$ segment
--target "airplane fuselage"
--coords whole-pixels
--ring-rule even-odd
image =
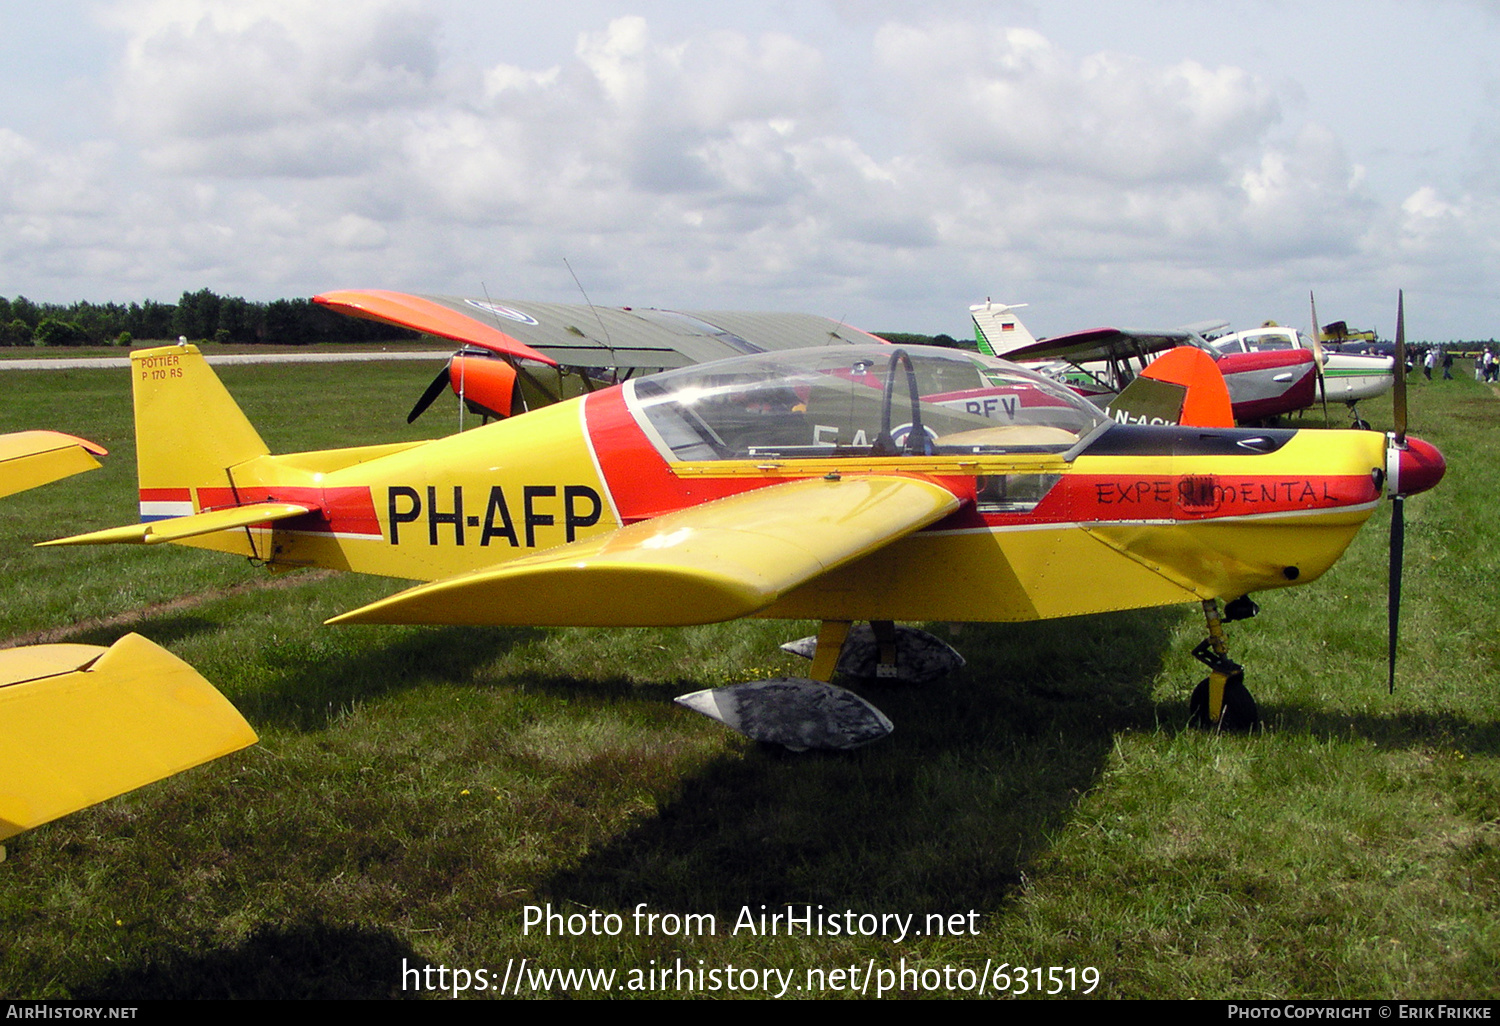
[[[1385,438],[1370,432],[1103,427],[1067,458],[1053,453],[840,456],[834,448],[815,458],[677,459],[653,437],[630,386],[605,391],[436,441],[372,449],[256,457],[229,469],[229,485],[142,489],[143,511],[187,513],[257,501],[306,501],[319,511],[289,520],[194,538],[189,543],[259,558],[277,570],[312,565],[428,582],[503,563],[721,498],[798,478],[854,479],[871,475],[920,477],[953,492],[960,508],[939,522],[794,588],[759,614],[772,617],[836,619],[1026,620],[1240,595],[1315,580],[1336,560],[1378,503]],[[496,609],[491,623],[532,623],[525,610]],[[685,608],[676,622],[699,622]]]

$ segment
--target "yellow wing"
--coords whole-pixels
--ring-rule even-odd
[[[54,431],[35,430],[0,435],[0,496],[10,495],[85,471],[98,468],[100,464],[95,456],[107,455],[107,450],[84,439]]]
[[[754,614],[796,586],[938,520],[957,509],[960,501],[942,486],[915,477],[830,477],[772,485],[632,525],[601,537],[568,544],[531,557],[426,584],[331,619],[328,623],[428,623],[482,625],[660,626],[711,623]]]
[[[253,744],[258,737],[231,704],[189,665],[144,638],[131,633],[107,649],[85,645],[48,645],[0,651],[0,840],[117,795]]]

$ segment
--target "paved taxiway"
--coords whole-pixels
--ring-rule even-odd
[[[366,362],[389,360],[447,360],[452,352],[434,351],[423,352],[315,353],[286,353],[211,355],[206,360],[211,365],[261,364],[272,363]],[[129,356],[115,357],[33,359],[0,360],[0,371],[128,368],[130,364]]]

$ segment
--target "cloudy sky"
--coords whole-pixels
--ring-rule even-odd
[[[164,299],[203,287],[262,300],[352,286],[579,302],[569,264],[595,303],[707,309],[785,309],[825,314],[873,330],[967,333],[967,305],[987,298],[1030,304],[1023,317],[1038,335],[1109,324],[1160,328],[1213,317],[1249,327],[1268,317],[1305,325],[1310,288],[1324,317],[1392,333],[1396,290],[1404,286],[1413,337],[1486,338],[1500,333],[1500,20],[1496,0],[1294,2],[1290,0],[947,0],[798,0],[794,2],[413,0],[0,0],[0,294],[42,301]]]

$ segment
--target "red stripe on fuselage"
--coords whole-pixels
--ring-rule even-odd
[[[1244,476],[1214,475],[1147,476],[1126,478],[1109,475],[1076,475],[1066,479],[1074,520],[1095,521],[1154,519],[1198,520],[1344,508],[1372,501],[1379,496],[1369,475],[1318,476],[1302,477],[1286,475]]]
[[[192,497],[190,488],[140,488],[139,492],[140,502],[190,502]]]
[[[319,511],[277,522],[277,529],[323,534],[362,535],[378,539],[383,537],[369,487],[314,488],[308,487],[251,487],[236,489],[212,487],[202,487],[197,490],[200,512],[263,502],[275,501],[316,506]]]
[[[1380,495],[1369,475],[1326,475],[1303,477],[1291,475],[1113,475],[1077,474],[1063,476],[1033,510],[1008,512],[981,510],[961,524],[942,523],[941,528],[990,526],[997,527],[1070,523],[1094,523],[1171,520],[1190,522],[1215,519],[1347,508],[1375,501]]]
[[[585,424],[602,474],[623,522],[629,524],[773,483],[766,479],[726,478],[680,478],[676,476],[636,422],[625,402],[622,387],[592,393],[585,398]]]

